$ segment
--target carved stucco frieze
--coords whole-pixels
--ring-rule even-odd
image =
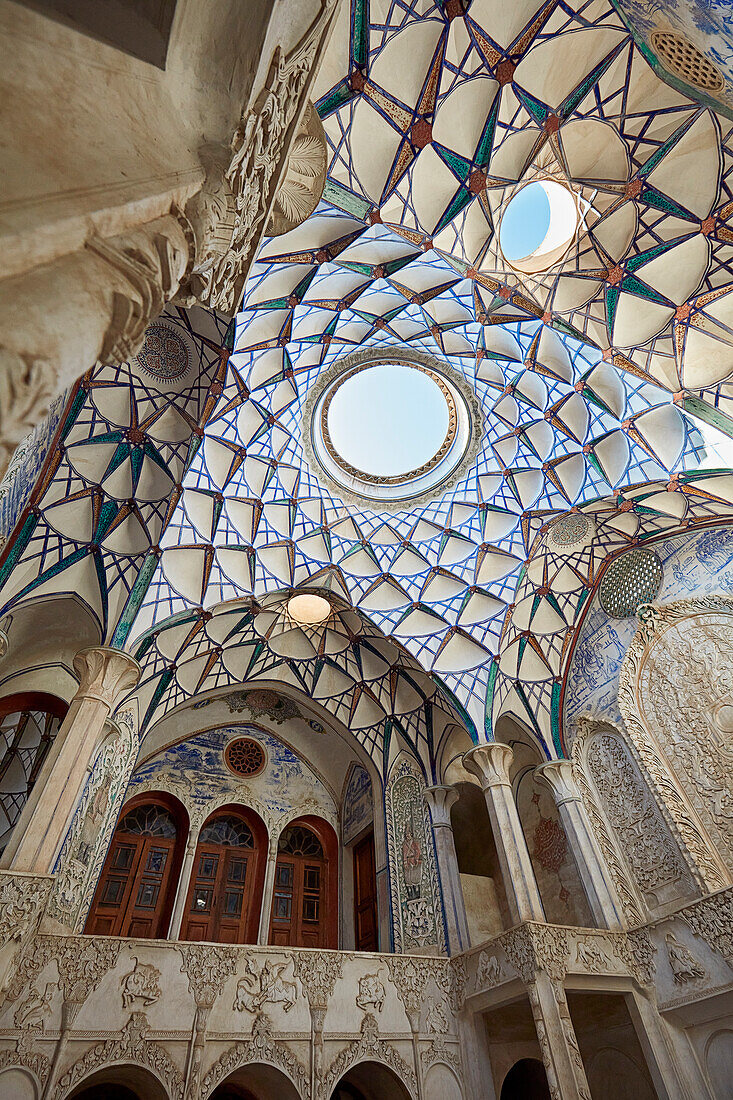
[[[137,661],[130,655],[120,650],[105,646],[84,648],[76,654],[73,660],[74,669],[79,679],[78,696],[97,699],[107,705],[111,710],[119,696],[136,685],[140,677],[141,669]]]
[[[498,941],[501,945],[508,961],[524,984],[529,984],[534,980],[536,971],[542,970],[554,981],[563,981],[570,957],[570,950],[567,931],[564,927],[531,923],[525,923],[500,936]]]
[[[170,1100],[181,1100],[183,1093],[183,1079],[165,1049],[157,1043],[148,1038],[149,1025],[146,1015],[141,1012],[133,1012],[118,1038],[109,1039],[95,1044],[60,1077],[52,1094],[53,1100],[60,1100],[68,1095],[77,1084],[97,1069],[117,1062],[132,1063],[150,1070],[164,1087]]]
[[[49,876],[22,875],[9,872],[0,872],[0,946],[10,941],[19,942],[35,932],[45,909],[53,883],[53,878]]]
[[[18,444],[48,415],[61,386],[56,368],[47,360],[21,355],[5,347],[0,347],[0,422],[2,429],[0,436],[0,478],[4,475]]]
[[[216,185],[208,185],[208,214],[215,214],[201,241],[191,283],[192,292],[202,303],[231,315],[239,305],[247,273],[282,184],[287,182],[288,162],[283,157],[284,148],[303,107],[313,64],[328,30],[337,0],[323,0],[320,11],[299,46],[287,56],[279,47],[275,51],[265,85],[254,106],[243,118],[232,140],[232,159]]]
[[[633,748],[691,872],[704,894],[730,886],[733,863],[733,787],[731,783],[732,746],[725,715],[733,710],[733,600],[720,596],[706,596],[659,606],[645,605],[639,608],[640,625],[620,668],[618,702]]]
[[[228,1077],[242,1066],[255,1062],[269,1064],[282,1071],[291,1081],[301,1097],[305,1100],[310,1096],[310,1085],[307,1071],[292,1051],[283,1043],[279,1042],[273,1038],[269,1021],[265,1013],[258,1013],[253,1022],[251,1036],[240,1040],[223,1053],[204,1075],[201,1086],[202,1097],[209,1097],[221,1081]]]
[[[17,1038],[15,1049],[0,1051],[0,1070],[15,1067],[22,1067],[30,1071],[38,1080],[43,1089],[50,1073],[51,1063],[48,1057],[34,1048],[34,1037],[32,1032],[26,1032]]]
[[[677,916],[684,920],[693,933],[703,939],[710,948],[720,954],[729,966],[733,970],[733,889],[728,889],[703,899],[678,911]]]
[[[186,944],[178,943],[177,950],[181,953],[182,959],[181,972],[187,975],[190,991],[197,1007],[210,1008],[214,1003],[221,992],[226,981],[235,973],[238,955],[235,949],[216,945],[193,943]]]
[[[386,960],[391,980],[404,1007],[412,1029],[416,1030],[427,984],[431,976],[434,976],[436,960],[423,959],[415,956],[388,956]]]
[[[421,1048],[420,1058],[424,1074],[434,1063],[443,1063],[451,1068],[461,1081],[462,1075],[462,1069],[459,1055],[456,1049],[451,1048],[440,1038],[432,1039],[429,1046]]]
[[[301,983],[311,1009],[320,1009],[325,1010],[332,995],[336,982],[342,975],[344,956],[338,951],[319,951],[310,953],[300,953],[295,956],[294,973]]]
[[[380,1038],[377,1021],[372,1014],[368,1013],[363,1018],[360,1037],[352,1042],[333,1059],[319,1084],[321,1097],[326,1098],[330,1097],[336,1084],[353,1065],[365,1061],[378,1061],[388,1065],[407,1088],[411,1095],[415,1097],[417,1090],[416,1075],[391,1044]]]

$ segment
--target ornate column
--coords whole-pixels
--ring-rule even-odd
[[[513,752],[510,746],[496,741],[475,747],[463,755],[463,766],[479,778],[485,796],[512,919],[516,923],[528,920],[545,921],[544,911],[510,783],[509,768],[513,759]]]
[[[624,927],[622,907],[609,872],[606,868],[589,820],[573,771],[572,761],[567,760],[556,760],[544,764],[535,769],[535,774],[551,791],[570,845],[575,856],[579,872],[594,920],[598,927],[617,929]]]
[[[2,866],[44,874],[51,871],[56,855],[68,829],[87,775],[87,769],[106,733],[106,721],[117,699],[138,682],[141,667],[129,654],[109,647],[101,646],[81,650],[74,659],[74,668],[79,678],[79,688],[73,699],[3,856]]]
[[[573,1024],[570,1015],[562,982],[552,980],[546,972],[539,970],[534,974],[534,981],[529,984],[528,993],[551,1096],[555,1100],[592,1100]]]
[[[167,939],[176,940],[180,939],[180,933],[186,900],[188,894],[198,840],[199,828],[191,828],[189,835],[179,878],[179,883]]]
[[[449,954],[456,954],[470,948],[470,939],[450,814],[450,810],[460,796],[453,786],[435,785],[424,790],[423,795],[429,808],[435,843],[439,875],[442,888]]]
[[[264,880],[257,943],[264,946],[268,943],[269,935],[270,918],[272,909],[274,889],[276,863],[277,859],[279,838],[272,834],[269,838],[268,854]]]

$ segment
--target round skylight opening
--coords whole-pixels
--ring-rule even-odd
[[[381,479],[403,479],[411,476],[431,463],[447,441],[451,420],[451,410],[447,390],[431,372],[406,364],[391,363],[370,365],[346,374],[340,384],[335,387],[323,412],[324,436],[328,438],[333,456],[345,469],[357,471],[360,475]]]
[[[562,258],[574,239],[580,220],[577,198],[567,187],[553,180],[533,181],[521,188],[510,200],[503,214],[499,227],[499,242],[504,259],[515,269],[527,273],[543,271]]]
[[[292,620],[301,625],[313,626],[324,622],[329,616],[331,612],[331,604],[324,598],[312,593],[301,593],[290,598],[287,605],[288,614]]]

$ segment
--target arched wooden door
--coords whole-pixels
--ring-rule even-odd
[[[326,822],[321,822],[314,828],[310,817],[290,824],[283,832],[279,840],[270,929],[270,944],[310,947],[337,947],[337,852],[335,836]]]
[[[254,814],[229,808],[214,815],[202,828],[197,846],[181,931],[181,939],[228,943],[256,943],[260,916],[267,840],[264,825]]]
[[[181,846],[185,839],[185,828],[170,806],[158,799],[141,801],[126,811],[117,825],[84,931],[89,934],[114,935],[142,938],[155,938],[166,936],[181,860]]]

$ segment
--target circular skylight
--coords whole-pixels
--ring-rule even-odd
[[[432,375],[410,365],[379,364],[347,374],[334,391],[325,411],[325,423],[333,450],[347,465],[367,475],[382,478],[403,478],[425,466],[438,454],[448,435],[451,417],[446,394]]]
[[[288,613],[293,620],[302,625],[316,625],[325,621],[331,613],[331,604],[324,598],[312,593],[303,593],[291,597],[287,606]]]
[[[481,436],[481,412],[476,395],[454,369],[425,353],[385,348],[381,351],[355,352],[322,375],[309,394],[303,409],[303,444],[311,464],[331,490],[346,502],[399,508],[406,500],[428,499],[462,472],[477,452]]]
[[[563,256],[573,240],[579,221],[578,205],[575,196],[568,188],[552,180],[531,182],[520,189],[509,202],[501,219],[499,230],[499,241],[505,260],[518,270],[529,273],[545,270]]]

